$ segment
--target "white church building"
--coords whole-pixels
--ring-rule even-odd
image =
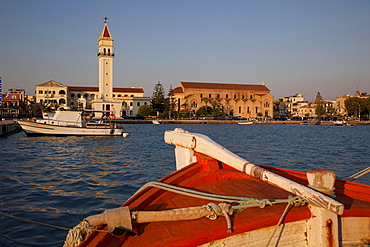
[[[98,40],[98,52],[97,56],[98,60],[98,87],[74,86],[66,86],[61,83],[52,80],[36,86],[36,102],[48,105],[63,107],[91,108],[91,109],[99,111],[113,111],[116,116],[117,117],[137,114],[138,108],[142,105],[150,105],[150,97],[144,97],[144,92],[143,88],[132,87],[122,88],[113,87],[113,60],[115,56],[113,49],[113,39],[106,21],[105,20],[103,29]]]

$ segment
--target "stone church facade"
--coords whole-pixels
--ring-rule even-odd
[[[259,115],[273,117],[273,96],[270,95],[270,90],[265,86],[263,81],[261,85],[251,84],[240,84],[218,83],[192,82],[181,82],[173,91],[173,98],[176,103],[177,111],[191,111],[194,113],[201,107],[206,105],[206,101],[209,107],[210,106],[209,102],[216,101],[221,105],[225,113],[235,116],[241,116],[248,119],[251,118],[251,119],[259,117]],[[204,100],[205,97],[208,100]]]

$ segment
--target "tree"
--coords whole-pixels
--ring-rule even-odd
[[[139,115],[146,116],[152,115],[154,114],[154,110],[153,110],[152,106],[147,105],[143,105],[139,107],[138,112]]]
[[[169,116],[167,117],[170,119],[174,117],[175,117],[176,102],[174,98],[174,94],[173,92],[172,85],[170,85],[170,88],[168,92],[168,98],[165,99],[165,117]]]
[[[344,103],[348,114],[350,116],[359,116],[363,115],[362,113],[365,109],[366,108],[361,99],[357,97],[351,97],[347,99],[346,99]]]
[[[211,100],[209,98],[205,97],[200,100],[203,101],[205,104],[206,110],[208,110],[208,102]]]
[[[165,109],[165,102],[166,104],[164,89],[159,80],[158,82],[155,86],[153,91],[152,100],[153,109],[158,112],[163,113]]]
[[[322,97],[319,91],[316,96],[315,102],[316,106],[315,107],[316,114],[319,118],[320,117],[326,113],[326,110],[324,106],[324,102]]]

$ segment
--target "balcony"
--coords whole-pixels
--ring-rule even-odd
[[[97,57],[102,56],[115,57],[115,54],[113,53],[104,53],[106,54],[102,53],[99,52],[97,55]]]

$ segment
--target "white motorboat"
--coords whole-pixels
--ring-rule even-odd
[[[343,120],[336,120],[338,121],[334,121],[333,124],[337,126],[343,126],[347,125],[347,122]]]
[[[46,115],[41,119],[17,120],[27,136],[38,136],[42,135],[65,136],[116,136],[121,135],[125,137],[128,135],[124,130],[122,125],[112,122],[115,118],[114,113],[109,111],[99,111],[99,114],[103,116],[101,120],[94,117],[98,111],[87,110],[81,111],[68,111],[58,110],[50,116]]]
[[[252,121],[248,121],[246,122],[238,122],[238,124],[243,125],[250,125],[254,123]]]

